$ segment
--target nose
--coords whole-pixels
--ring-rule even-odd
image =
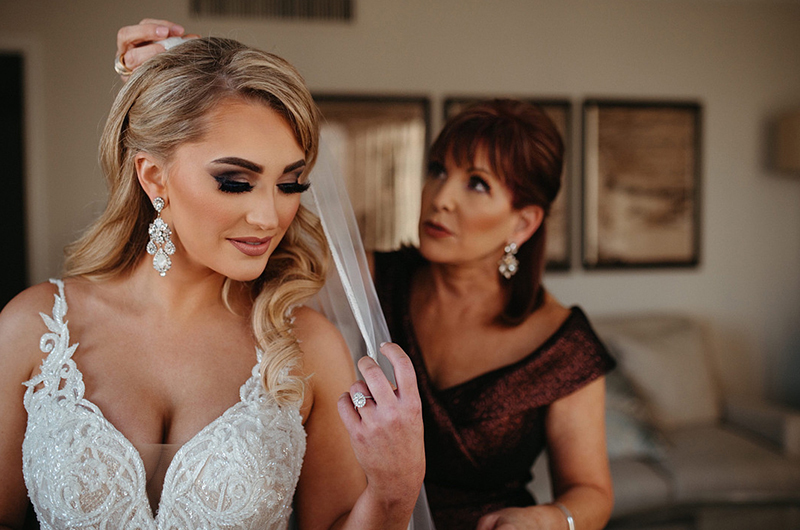
[[[274,194],[269,193],[263,194],[253,194],[245,218],[247,223],[263,231],[268,231],[276,229],[279,225],[279,221]]]
[[[430,189],[429,190],[430,203],[435,211],[453,211],[455,204],[456,183],[454,178],[441,178],[429,182]]]

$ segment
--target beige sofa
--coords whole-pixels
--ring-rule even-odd
[[[752,508],[789,507],[788,515],[776,522],[774,528],[800,528],[800,411],[789,410],[749,396],[745,385],[722,381],[726,357],[706,324],[685,315],[662,315],[592,318],[593,325],[620,365],[607,377],[607,437],[615,495],[612,526],[628,528],[651,527],[635,521],[665,521],[678,513],[682,519],[695,519],[702,510],[719,510],[742,522],[730,508],[747,506]],[[540,502],[549,500],[548,488],[538,478],[532,487]],[[533,471],[540,476],[545,473],[546,465],[540,460]],[[718,527],[690,521],[687,528]],[[760,528],[760,522],[743,523],[742,528]],[[730,528],[736,527],[729,522],[719,526]]]

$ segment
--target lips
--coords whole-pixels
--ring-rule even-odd
[[[246,255],[255,257],[260,256],[267,252],[269,249],[272,237],[264,238],[243,237],[244,238],[231,238],[227,240],[239,251]]]
[[[442,225],[439,224],[432,221],[425,221],[423,224],[423,229],[425,233],[431,237],[436,238],[443,238],[452,236],[453,234],[451,231]]]

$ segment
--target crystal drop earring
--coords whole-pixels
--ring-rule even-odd
[[[507,279],[510,279],[518,270],[519,261],[515,256],[518,250],[517,244],[514,242],[509,242],[504,249],[504,255],[498,263],[499,267],[498,268],[500,274]]]
[[[175,247],[170,238],[172,233],[168,225],[161,217],[161,212],[166,204],[162,197],[156,197],[153,201],[153,206],[157,213],[156,219],[150,224],[148,232],[150,237],[147,247],[148,254],[153,255],[153,267],[163,278],[172,265],[170,257],[175,253]]]

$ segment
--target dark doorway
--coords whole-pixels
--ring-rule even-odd
[[[0,160],[3,166],[2,187],[0,194],[0,224],[4,233],[0,263],[0,308],[4,305],[28,285],[25,226],[23,98],[23,58],[20,54],[0,53]]]

